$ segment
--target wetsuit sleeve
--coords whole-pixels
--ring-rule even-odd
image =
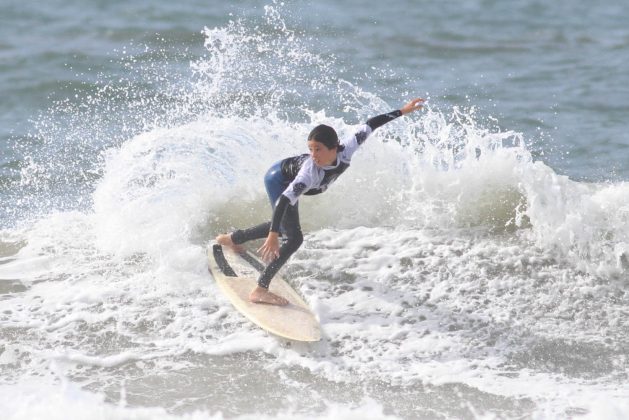
[[[372,129],[372,131],[385,124],[403,115],[402,114],[401,110],[395,110],[388,113],[379,115],[371,118],[365,123]]]
[[[402,114],[400,110],[396,110],[388,113],[379,115],[371,118],[364,124],[358,127],[357,131],[355,132],[353,136],[343,143],[345,145],[344,158],[349,160],[353,154],[365,141],[372,133],[375,129],[401,116]]]
[[[290,200],[285,195],[281,195],[277,202],[273,215],[271,223],[270,231],[279,233],[281,221],[287,209],[290,204]]]

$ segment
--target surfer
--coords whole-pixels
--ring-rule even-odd
[[[419,97],[408,102],[402,108],[369,119],[349,138],[340,143],[335,129],[326,125],[318,125],[309,133],[307,144],[310,153],[287,158],[276,163],[270,168],[265,176],[265,185],[273,210],[272,220],[244,230],[237,230],[229,234],[221,234],[216,237],[217,244],[233,248],[237,252],[244,252],[241,244],[252,240],[266,238],[265,242],[258,250],[264,261],[268,264],[258,279],[258,285],[249,296],[251,302],[279,305],[286,305],[289,301],[267,290],[272,278],[300,246],[303,240],[298,211],[298,200],[301,195],[313,195],[322,193],[348,168],[353,154],[375,129],[401,116],[415,111],[423,107],[424,100]],[[279,238],[280,234],[285,240],[280,248]]]

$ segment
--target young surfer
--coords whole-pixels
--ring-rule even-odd
[[[217,244],[230,247],[238,252],[242,252],[241,244],[256,239],[266,238],[265,243],[257,250],[268,264],[258,279],[258,285],[251,293],[249,298],[251,302],[279,305],[285,305],[289,302],[284,298],[273,293],[268,290],[270,282],[273,277],[303,242],[298,210],[298,201],[301,195],[314,195],[324,192],[349,166],[353,154],[375,129],[401,116],[415,111],[423,107],[424,99],[418,98],[408,102],[400,109],[371,118],[364,124],[358,127],[357,131],[349,138],[340,142],[334,129],[326,125],[318,125],[309,134],[307,144],[310,153],[287,158],[276,163],[269,169],[265,177],[265,185],[273,210],[272,220],[244,230],[237,230],[229,234],[222,234],[216,237]],[[286,239],[280,248],[279,240],[280,234]]]

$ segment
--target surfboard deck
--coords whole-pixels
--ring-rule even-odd
[[[321,340],[320,325],[305,301],[299,295],[281,276],[276,275],[271,282],[269,290],[287,299],[290,304],[282,306],[255,303],[249,302],[249,294],[257,285],[257,280],[260,271],[264,269],[265,265],[248,251],[242,254],[235,253],[230,249],[217,244],[212,244],[208,249],[209,269],[221,290],[234,306],[238,310],[254,323],[265,330],[280,337],[296,341],[313,342]]]

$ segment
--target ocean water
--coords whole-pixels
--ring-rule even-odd
[[[629,414],[629,143],[626,132],[629,109],[629,10],[618,0],[597,4],[579,1],[345,2],[201,2],[50,1],[43,4],[3,0],[0,25],[0,410],[7,419],[512,419],[625,419]],[[280,158],[306,152],[305,139],[312,126],[326,122],[345,135],[370,116],[395,109],[417,95],[428,99],[426,109],[379,128],[353,159],[352,166],[325,194],[300,200],[305,242],[282,272],[305,298],[321,322],[324,338],[318,344],[291,343],[269,335],[244,319],[221,294],[207,269],[206,246],[217,233],[251,225],[271,216],[261,177]]]

